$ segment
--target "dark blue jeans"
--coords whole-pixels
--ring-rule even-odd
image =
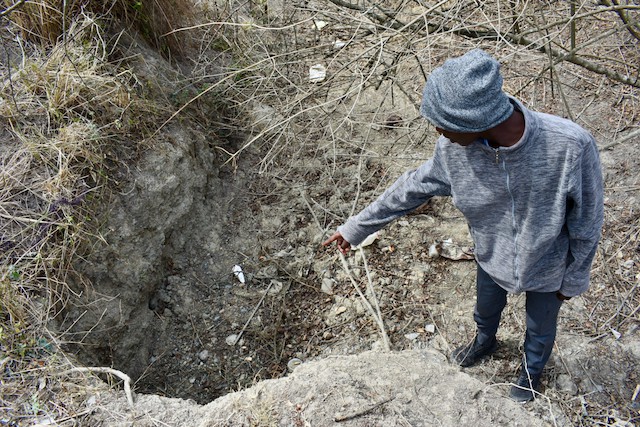
[[[523,364],[528,370],[530,375],[540,375],[552,352],[557,329],[557,318],[562,302],[557,296],[555,292],[544,293],[540,292],[526,292],[526,333],[524,345],[524,355]],[[497,284],[493,280],[479,265],[477,271],[477,300],[474,315],[474,319],[478,328],[478,341],[482,343],[492,340],[495,336],[499,325],[501,314],[507,302],[507,292]]]

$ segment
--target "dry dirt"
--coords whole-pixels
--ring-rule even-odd
[[[150,154],[133,173],[134,190],[113,201],[111,248],[100,257],[110,260],[108,268],[86,270],[101,280],[104,306],[78,330],[93,329],[96,338],[87,337],[84,352],[87,363],[109,364],[133,375],[139,395],[135,410],[127,408],[121,395],[87,395],[87,405],[95,409],[90,422],[105,425],[333,425],[337,415],[356,415],[341,425],[518,425],[602,425],[637,425],[640,413],[630,400],[640,380],[640,325],[637,308],[628,311],[627,302],[637,300],[640,265],[640,211],[640,144],[637,138],[601,152],[606,182],[606,223],[589,293],[566,303],[561,312],[557,344],[543,380],[543,398],[522,408],[504,397],[518,370],[524,331],[523,296],[511,296],[499,333],[500,351],[477,367],[460,370],[445,361],[453,348],[473,338],[474,261],[430,257],[429,246],[448,240],[461,247],[472,245],[464,220],[447,199],[435,199],[414,213],[389,225],[372,245],[347,257],[351,273],[365,295],[368,268],[393,352],[384,354],[379,332],[334,250],[322,248],[320,242],[350,215],[372,200],[403,171],[429,158],[435,139],[433,129],[420,119],[415,106],[424,80],[405,62],[401,79],[412,98],[393,88],[390,80],[366,87],[326,115],[326,127],[297,125],[286,129],[300,145],[287,144],[278,158],[265,165],[265,149],[257,144],[245,150],[236,163],[223,164],[227,157],[221,150],[208,146],[198,131],[172,128],[161,154]],[[570,108],[604,146],[633,130],[637,123],[638,93],[617,85],[599,85],[599,78],[578,78],[574,67],[558,68],[566,82],[564,103],[549,91],[549,82],[536,82],[521,97],[530,108],[562,115]],[[505,88],[514,92],[526,78],[522,66],[545,59],[533,52],[505,55]],[[264,114],[274,120],[280,105],[255,104],[253,128],[266,129]],[[350,82],[326,87],[326,100],[345,90]],[[334,35],[309,31],[309,39],[332,41]],[[430,51],[435,64],[454,49]],[[243,141],[231,140],[223,146],[228,153],[238,149]],[[242,266],[245,284],[231,273],[234,265]],[[308,92],[318,88],[301,77],[298,83]],[[287,364],[295,358],[302,364],[290,375]],[[242,334],[236,345],[229,345],[230,337]],[[351,55],[362,52],[365,39]],[[305,59],[309,65],[323,57]],[[114,230],[126,226],[134,231]]]

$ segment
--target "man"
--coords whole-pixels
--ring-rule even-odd
[[[508,293],[526,292],[526,331],[521,372],[509,395],[516,401],[532,401],[539,388],[542,371],[550,356],[556,335],[558,313],[563,301],[583,293],[588,289],[590,268],[600,236],[603,219],[603,183],[597,147],[592,136],[577,124],[562,118],[529,110],[522,103],[503,92],[499,63],[484,51],[475,49],[460,57],[448,60],[432,72],[425,85],[420,112],[440,133],[433,157],[416,169],[404,174],[374,202],[339,228],[323,245],[335,242],[343,253],[391,221],[413,210],[433,196],[452,196],[453,203],[465,216],[474,242],[477,265],[477,297],[474,315],[478,331],[473,341],[456,349],[451,356],[454,362],[464,367],[474,365],[497,349],[496,333]]]

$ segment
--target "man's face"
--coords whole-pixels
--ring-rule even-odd
[[[477,133],[463,133],[445,130],[436,126],[436,131],[447,138],[453,143],[458,144],[462,146],[467,146],[471,144],[481,136]]]

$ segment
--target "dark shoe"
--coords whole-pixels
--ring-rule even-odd
[[[510,393],[510,397],[517,402],[527,402],[535,399],[535,395],[540,391],[540,381],[541,375],[528,375],[526,369],[522,369],[518,379],[516,385],[512,386]]]
[[[468,367],[476,364],[484,357],[489,355],[495,352],[497,348],[497,341],[495,337],[487,343],[482,344],[478,344],[477,337],[476,335],[473,342],[465,346],[462,346],[455,349],[451,356],[454,362],[458,364],[462,367]]]

